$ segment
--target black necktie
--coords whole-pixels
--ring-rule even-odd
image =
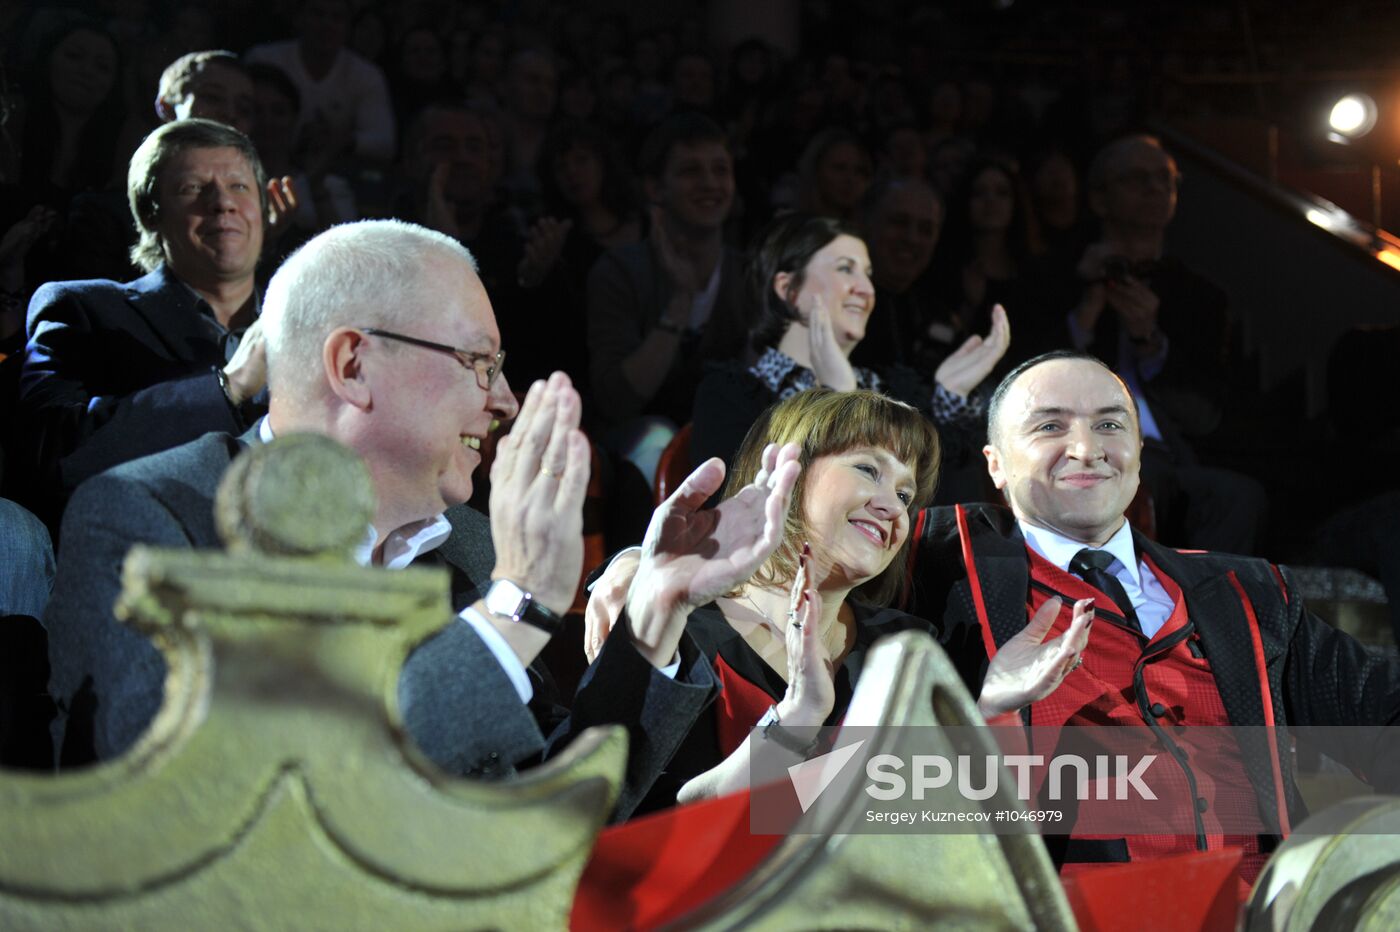
[[[1069,564],[1069,569],[1084,580],[1110,597],[1124,617],[1126,625],[1141,632],[1141,627],[1132,604],[1120,582],[1108,569],[1115,559],[1108,551],[1085,548],[1078,552]]]

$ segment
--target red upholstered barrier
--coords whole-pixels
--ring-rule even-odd
[[[651,928],[681,916],[733,886],[758,865],[783,836],[749,834],[749,796],[747,792],[671,809],[609,828],[600,835],[592,857],[583,874],[571,917],[571,928],[577,932]]]
[[[1156,932],[1234,932],[1239,909],[1250,891],[1237,872],[1242,855],[1241,849],[1225,849],[1174,856],[1157,860],[1097,866],[1076,865],[1074,874],[1062,877],[1065,893],[1082,932],[1114,932],[1126,928]]]

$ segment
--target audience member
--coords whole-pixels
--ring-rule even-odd
[[[1018,173],[1010,163],[985,159],[974,161],[947,202],[946,220],[934,260],[935,286],[939,301],[953,312],[955,321],[963,332],[982,331],[992,306],[1004,306],[1023,346],[1023,337],[1033,339],[1037,317],[1038,296],[1026,281],[1030,263],[1041,251],[1037,228]]]
[[[1032,206],[1046,250],[1047,264],[1061,267],[1075,263],[1095,236],[1091,219],[1083,207],[1077,167],[1069,155],[1061,148],[1051,146],[1036,153],[1029,162],[1027,174]]]
[[[550,637],[559,632],[582,570],[582,505],[589,472],[588,443],[578,428],[580,400],[563,374],[531,387],[512,433],[497,447],[490,520],[464,507],[491,423],[517,414],[488,298],[473,271],[470,255],[452,238],[393,220],[343,225],[320,235],[283,264],[269,286],[265,312],[271,397],[268,417],[241,439],[222,432],[108,472],[81,487],[70,511],[56,592],[45,619],[51,633],[52,694],[64,702],[68,762],[89,726],[99,760],[120,753],[139,737],[160,704],[165,663],[153,644],[111,617],[122,555],[135,542],[170,547],[217,547],[211,504],[220,476],[244,445],[302,431],[326,434],[364,457],[376,492],[376,511],[357,559],[390,570],[413,564],[444,565],[452,572],[452,606],[461,618],[417,648],[406,661],[397,692],[406,729],[429,759],[454,774],[505,775],[540,752],[589,724],[618,721],[631,731],[629,767],[619,813],[624,816],[647,788],[710,696],[714,676],[678,626],[644,619],[585,675],[569,719],[552,702],[546,670],[534,662]],[[782,513],[787,489],[775,482],[749,501],[758,522],[739,520],[753,534],[763,535],[765,507]]]
[[[517,272],[518,282],[527,292],[522,299],[525,310],[513,319],[502,318],[503,337],[524,348],[512,368],[528,379],[560,369],[584,385],[588,377],[588,354],[579,350],[587,344],[587,322],[583,301],[589,272],[606,250],[639,242],[642,236],[641,216],[631,182],[606,135],[589,125],[565,121],[552,130],[541,148],[537,172],[542,184],[545,214],[532,225]]]
[[[273,188],[272,206],[284,208],[277,215],[277,225],[269,230],[278,233],[266,261],[272,268],[316,232],[337,223],[354,220],[359,215],[354,192],[345,178],[329,171],[324,159],[304,160],[297,148],[296,128],[300,111],[300,95],[293,81],[275,65],[253,64],[246,69],[253,82],[256,116],[255,131],[252,138],[268,175],[280,181]]]
[[[93,281],[51,282],[36,290],[28,313],[28,343],[21,379],[21,416],[28,425],[38,474],[34,508],[47,520],[56,520],[64,500],[81,481],[116,464],[188,441],[212,430],[242,431],[256,410],[251,404],[265,385],[265,362],[254,275],[263,240],[266,178],[250,140],[234,129],[207,120],[191,119],[163,125],[146,138],[131,160],[127,188],[132,215],[141,232],[131,258],[149,273],[133,282]]]
[[[1123,516],[1137,489],[1143,440],[1129,387],[1099,359],[1063,350],[1018,365],[999,385],[990,402],[987,469],[1011,508],[982,505],[929,509],[921,519],[911,611],[939,623],[944,644],[971,689],[983,681],[989,659],[1023,631],[1027,612],[1051,603],[1059,614],[1051,633],[1070,624],[1070,606],[1092,599],[1096,624],[1082,663],[1051,696],[1021,709],[1022,722],[1035,726],[1119,724],[1151,727],[1170,746],[1181,726],[1361,726],[1327,729],[1323,751],[1387,791],[1400,786],[1396,741],[1381,739],[1381,726],[1400,724],[1400,661],[1373,653],[1309,613],[1285,571],[1261,560],[1222,554],[1179,552],[1136,533]],[[1070,874],[1084,864],[1159,858],[1186,852],[1242,847],[1244,882],[1252,882],[1267,856],[1268,835],[1229,835],[1220,825],[1256,816],[1276,836],[1305,811],[1294,778],[1294,755],[1271,728],[1240,737],[1254,757],[1208,771],[1174,748],[1173,755],[1199,792],[1194,835],[1047,838]]]
[[[1067,320],[1071,344],[1109,363],[1135,393],[1144,436],[1143,474],[1156,502],[1159,537],[1177,545],[1247,554],[1254,551],[1266,511],[1266,498],[1259,482],[1235,472],[1199,464],[1187,437],[1201,437],[1213,431],[1220,419],[1228,325],[1225,295],[1219,288],[1164,253],[1165,232],[1175,213],[1180,176],[1175,161],[1152,136],[1128,136],[1112,143],[1097,154],[1089,170],[1089,204],[1102,223],[1103,238],[1086,249],[1077,268],[1079,297]]]
[[[882,134],[880,149],[877,155],[877,176],[918,179],[924,178],[927,173],[928,155],[923,136],[914,123],[895,123]]]
[[[712,366],[694,394],[692,452],[695,462],[716,456],[730,463],[751,426],[772,403],[817,386],[846,390],[858,388],[882,392],[911,405],[940,426],[951,463],[965,463],[967,450],[981,444],[982,399],[972,394],[1006,350],[1010,338],[1004,314],[998,314],[986,339],[974,337],[945,359],[932,376],[898,365],[875,371],[851,365],[849,355],[862,338],[876,297],[865,242],[836,220],[793,214],[776,219],[759,243],[748,269],[749,347],[745,356]]]
[[[608,251],[596,264],[588,280],[588,350],[594,398],[601,420],[613,428],[608,445],[628,456],[650,482],[657,458],[673,431],[689,417],[702,359],[731,357],[741,351],[743,335],[737,317],[742,296],[740,258],[722,242],[722,226],[733,202],[732,162],[723,131],[705,116],[686,114],[669,117],[649,136],[641,157],[641,172],[653,213],[648,239]],[[638,423],[642,416],[661,418],[661,422]]]
[[[397,131],[383,70],[347,47],[350,16],[350,0],[301,0],[296,19],[299,38],[255,46],[246,52],[246,62],[274,64],[294,81],[300,93],[301,113],[298,129],[299,144],[309,158],[323,159],[332,165],[350,159],[379,165],[393,161]]]
[[[388,68],[388,79],[397,125],[408,125],[423,107],[435,101],[447,99],[457,93],[450,74],[448,55],[438,34],[434,29],[420,26],[403,31],[394,44],[393,55]]]
[[[870,155],[856,136],[846,130],[834,129],[821,132],[808,144],[798,163],[799,208],[808,214],[850,220],[871,182],[873,173]]]
[[[697,51],[687,51],[677,56],[671,65],[671,104],[674,112],[692,111],[712,114],[716,107],[716,94],[714,66],[708,56]]]
[[[817,389],[792,396],[765,413],[740,449],[717,514],[693,510],[718,488],[725,471],[716,460],[707,461],[655,514],[639,557],[617,559],[596,587],[589,606],[588,648],[595,651],[606,636],[623,590],[629,618],[647,611],[687,618],[686,629],[719,673],[721,697],[696,724],[658,784],[649,805],[687,802],[748,788],[752,753],[787,754],[799,759],[814,727],[843,719],[868,651],[881,638],[906,629],[931,631],[928,623],[888,607],[903,587],[913,515],[931,498],[937,479],[938,436],[928,421],[910,407],[874,393]],[[693,528],[723,528],[725,507],[746,495],[774,469],[776,445],[798,449],[802,469],[780,537],[771,541],[748,572],[725,587],[710,582],[720,569],[711,561],[695,561],[675,545],[699,535]],[[1054,613],[1043,610],[991,663],[980,691],[979,708],[990,719],[1050,694],[1084,651],[1091,615],[1087,602],[1079,604],[1076,624],[1064,637],[1042,643]],[[682,585],[671,591],[655,579],[657,569],[688,563],[688,572],[674,577]],[[763,727],[758,747],[746,740],[754,726]]]
[[[506,72],[504,105],[502,109],[505,151],[504,183],[509,200],[530,215],[538,211],[540,193],[535,168],[557,101],[557,69],[551,54],[540,48],[523,48],[511,55]]]
[[[26,83],[25,104],[7,131],[20,138],[13,218],[17,220],[34,206],[49,208],[57,215],[48,234],[31,248],[26,259],[27,278],[34,283],[98,274],[123,275],[128,268],[124,253],[128,232],[116,184],[130,138],[123,99],[122,58],[115,40],[105,29],[85,18],[69,19],[42,39]]]
[[[226,124],[248,136],[256,138],[254,129],[256,114],[253,83],[247,70],[232,52],[215,50],[188,53],[175,60],[162,72],[155,104],[156,113],[162,122],[198,117]]]
[[[931,155],[943,142],[956,136],[961,126],[963,98],[961,87],[954,80],[940,80],[934,84],[927,98],[925,141]]]
[[[524,231],[523,218],[496,197],[503,166],[501,129],[492,114],[478,107],[450,102],[439,102],[423,107],[406,137],[402,176],[408,187],[397,208],[396,216],[408,218],[452,237],[468,247],[478,263],[480,277],[505,318],[511,316],[517,304],[517,271],[522,254]]]
[[[925,277],[942,230],[944,210],[938,195],[927,181],[917,178],[887,178],[876,182],[869,190],[860,210],[860,231],[870,250],[877,303],[867,323],[865,337],[851,354],[852,363],[872,367],[902,363],[929,372],[950,353],[960,332],[950,310],[938,303]]]

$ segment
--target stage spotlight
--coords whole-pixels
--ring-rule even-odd
[[[1357,139],[1369,133],[1375,126],[1377,119],[1377,108],[1372,98],[1365,94],[1351,93],[1337,100],[1331,109],[1328,122],[1331,132],[1328,137],[1341,142]]]

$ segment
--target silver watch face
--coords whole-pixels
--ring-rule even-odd
[[[521,587],[509,580],[496,580],[488,589],[485,600],[486,608],[493,614],[506,616],[518,620],[528,606],[529,596]]]

